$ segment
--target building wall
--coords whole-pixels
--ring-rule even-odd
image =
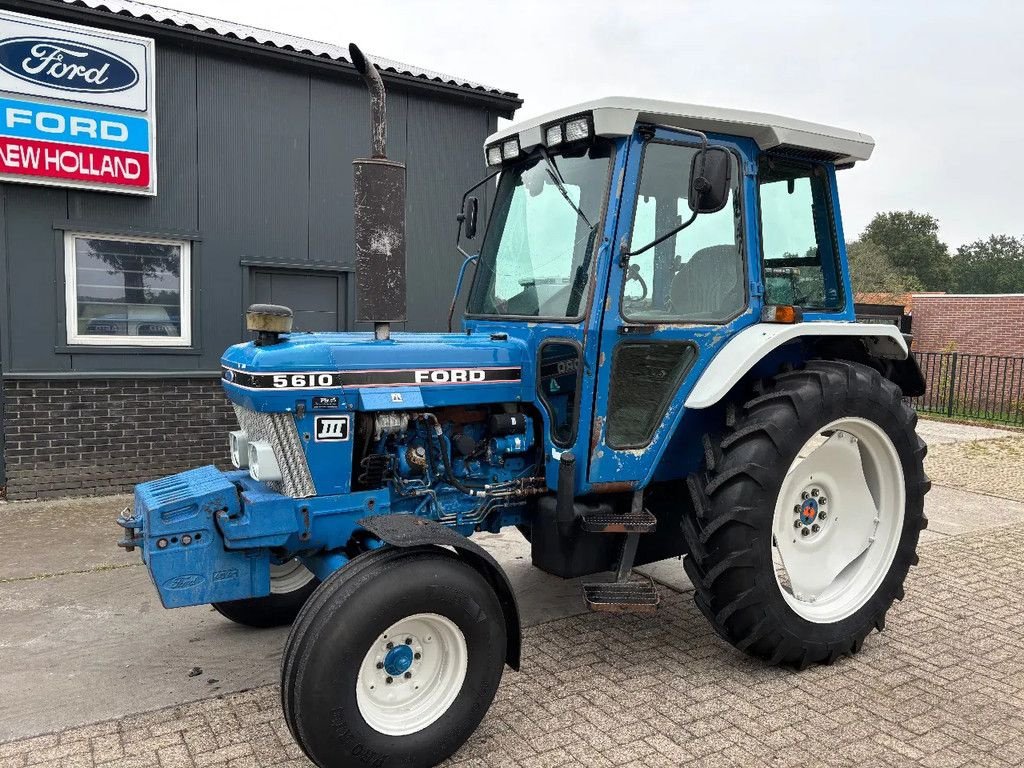
[[[227,465],[227,431],[236,428],[234,416],[217,378],[187,378],[137,379],[84,379],[72,380],[32,379],[8,380],[4,384],[8,498],[12,500],[112,493],[130,491],[134,484],[161,475],[207,464]]]
[[[279,275],[324,276],[338,292],[337,306],[319,317],[337,317],[337,330],[354,329],[352,159],[369,154],[369,99],[361,79],[339,68],[338,74],[189,42],[147,31],[156,36],[157,196],[153,198],[19,184],[0,184],[0,354],[3,378],[7,494],[9,498],[127,490],[133,483],[192,466],[226,460],[226,433],[233,423],[215,378],[223,349],[245,339],[243,311]],[[399,83],[388,89],[389,157],[407,163],[408,330],[443,330],[460,258],[454,248],[455,215],[463,192],[484,175],[482,146],[502,110],[465,95],[442,93]],[[178,237],[192,242],[193,344],[187,349],[76,347],[67,346],[63,238],[66,231]]]
[[[949,352],[1009,356],[1024,356],[1024,295],[915,295],[913,301],[913,347],[916,352]]]

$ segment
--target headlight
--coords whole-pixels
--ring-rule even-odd
[[[565,138],[567,142],[572,142],[582,140],[588,138],[591,133],[589,118],[585,116],[570,120],[565,123]]]
[[[241,469],[246,468],[249,464],[248,452],[249,444],[247,433],[243,430],[229,432],[229,441],[231,462],[236,468]]]
[[[545,131],[545,144],[549,147],[559,144],[563,141],[562,124],[556,124],[548,127]]]
[[[250,475],[254,480],[262,482],[279,481],[282,477],[276,456],[270,444],[264,441],[256,441],[248,443],[248,462]]]
[[[502,156],[503,160],[512,160],[517,158],[520,153],[520,145],[517,137],[506,140],[501,146]]]
[[[579,115],[560,122],[543,126],[543,135],[544,143],[548,148],[564,144],[570,144],[587,140],[593,135],[592,116],[589,114]]]

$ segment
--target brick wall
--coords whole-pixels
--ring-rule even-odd
[[[913,315],[912,326],[915,351],[924,352],[954,351],[964,353],[1011,356],[1024,356],[1024,294],[1002,295],[915,295],[913,299]]]
[[[204,464],[227,464],[227,431],[237,428],[234,416],[217,379],[173,378],[155,379],[4,380],[5,453],[7,474],[7,496],[10,500],[128,492],[136,483]]]

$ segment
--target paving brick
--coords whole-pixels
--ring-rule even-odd
[[[732,650],[718,639],[687,595],[666,593],[661,611],[648,619],[587,614],[532,627],[524,633],[523,672],[506,672],[492,709],[472,739],[449,761],[449,768],[522,768],[526,766],[775,766],[782,768],[837,766],[1007,767],[1024,765],[1024,660],[1017,650],[1024,645],[1024,600],[1018,588],[1024,579],[1024,526],[1018,525],[935,540],[921,547],[921,564],[909,576],[906,599],[892,608],[885,633],[869,636],[860,655],[802,673],[769,668]],[[0,745],[0,768],[310,768],[281,719],[277,687],[267,687]],[[969,458],[928,468],[941,481],[973,472]],[[1005,472],[1005,482],[1016,489],[1024,472]]]

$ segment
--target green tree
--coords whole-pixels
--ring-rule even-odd
[[[859,239],[880,249],[895,270],[915,280],[921,290],[949,290],[952,273],[951,259],[948,248],[938,237],[938,222],[932,215],[911,211],[894,211],[876,214]]]
[[[855,293],[876,292],[902,293],[922,290],[922,285],[917,276],[894,266],[886,251],[874,241],[862,239],[846,245],[852,286]]]
[[[953,282],[957,291],[963,293],[1024,293],[1024,239],[1006,235],[992,235],[986,240],[980,240],[960,246],[953,261]]]

